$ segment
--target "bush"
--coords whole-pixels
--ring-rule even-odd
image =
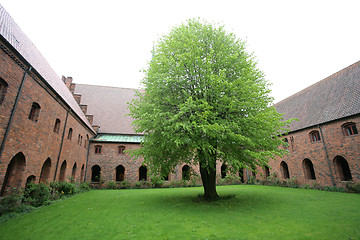
[[[38,184],[32,183],[28,183],[25,189],[23,197],[23,202],[32,205],[30,206],[38,207],[49,203],[51,195],[51,191],[49,186],[45,184],[42,183]]]
[[[111,181],[107,182],[107,183],[105,188],[108,189],[119,189],[119,185],[114,181]]]
[[[76,188],[76,185],[77,184],[64,181],[60,181],[56,182],[51,182],[50,185],[53,194],[56,194],[60,196],[61,197],[65,195],[65,196],[72,195],[78,192],[78,188]]]
[[[83,192],[91,190],[90,185],[88,182],[81,182],[78,187],[79,187],[79,192]]]
[[[360,193],[360,183],[354,183],[352,180],[351,182],[347,182],[346,187],[346,191],[352,193]]]
[[[119,184],[121,189],[126,189],[130,188],[130,185],[128,181],[126,180],[124,180],[119,183],[121,184]]]
[[[150,182],[151,180],[151,186],[155,188],[159,188],[163,187],[164,181],[162,177],[155,176],[156,177],[152,176],[154,177],[151,177]]]
[[[23,209],[21,202],[22,203],[23,196],[21,192],[17,191],[13,191],[11,194],[1,198],[0,201],[0,216],[2,216],[4,214],[12,212],[21,212]]]

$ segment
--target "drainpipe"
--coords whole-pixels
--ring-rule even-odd
[[[59,163],[61,155],[63,145],[66,129],[67,124],[68,116],[71,111],[71,108],[69,108],[67,112],[65,121],[64,128],[62,135],[61,144],[60,142],[60,147],[57,160],[55,171],[54,178],[54,182],[56,179],[58,168]]]
[[[329,168],[329,172],[330,172],[331,179],[333,186],[337,185],[335,183],[334,177],[332,171],[332,169],[330,161],[327,150],[326,145],[324,139],[324,138],[321,127],[320,126],[319,124],[318,127],[319,128],[322,141],[326,157]]]
[[[89,139],[87,151],[86,162],[84,177],[84,182],[86,182],[87,171],[89,158],[90,147],[90,143],[96,136],[96,135],[94,136],[90,139]]]
[[[30,65],[28,69],[24,74],[19,88],[19,90],[17,94],[13,108],[12,108],[8,123],[6,129],[3,140],[0,147],[0,164],[1,162],[1,157],[4,149],[5,143],[7,139],[10,129],[12,123],[16,108],[17,108],[18,104],[22,91],[26,77],[28,74],[32,69],[32,68]]]

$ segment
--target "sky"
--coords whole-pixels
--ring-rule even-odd
[[[200,18],[212,23],[224,25],[226,30],[235,34],[239,38],[246,41],[247,51],[253,53],[257,60],[259,69],[265,73],[266,78],[271,84],[272,95],[277,102],[303,89],[360,60],[360,0],[303,0],[299,1],[279,0],[223,0],[219,1],[207,0],[131,0],[104,0],[100,1],[88,0],[0,0],[0,4],[6,9],[47,60],[59,76],[72,76],[75,83],[131,88],[141,88],[140,82],[144,76],[143,72],[151,58],[151,51],[156,41],[176,26],[191,18]]]

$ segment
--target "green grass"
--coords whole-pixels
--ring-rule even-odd
[[[311,190],[258,186],[243,185],[239,186],[226,186],[218,187],[218,193],[222,196],[230,196],[225,199],[215,202],[206,202],[199,200],[198,195],[202,193],[202,188],[157,189],[135,190],[95,190],[66,199],[1,224],[0,229],[0,239],[136,239],[274,239],[278,240],[287,239],[360,239],[360,195],[356,194],[339,193]]]

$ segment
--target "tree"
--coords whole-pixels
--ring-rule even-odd
[[[243,167],[266,166],[269,158],[283,154],[284,150],[278,147],[282,142],[278,136],[285,131],[286,124],[272,106],[272,99],[269,95],[270,91],[263,73],[256,68],[256,63],[252,55],[246,52],[244,42],[236,38],[234,34],[226,32],[223,26],[215,26],[199,19],[192,19],[181,25],[172,29],[169,34],[162,37],[157,43],[153,51],[153,57],[146,71],[146,76],[142,82],[146,90],[139,93],[129,106],[135,130],[144,134],[144,138],[140,149],[135,152],[135,156],[142,156],[154,175],[161,176],[166,176],[179,164],[183,163],[199,165],[201,177],[204,189],[204,198],[209,199],[219,199],[216,190],[216,163],[220,161],[228,166],[234,173]]]

